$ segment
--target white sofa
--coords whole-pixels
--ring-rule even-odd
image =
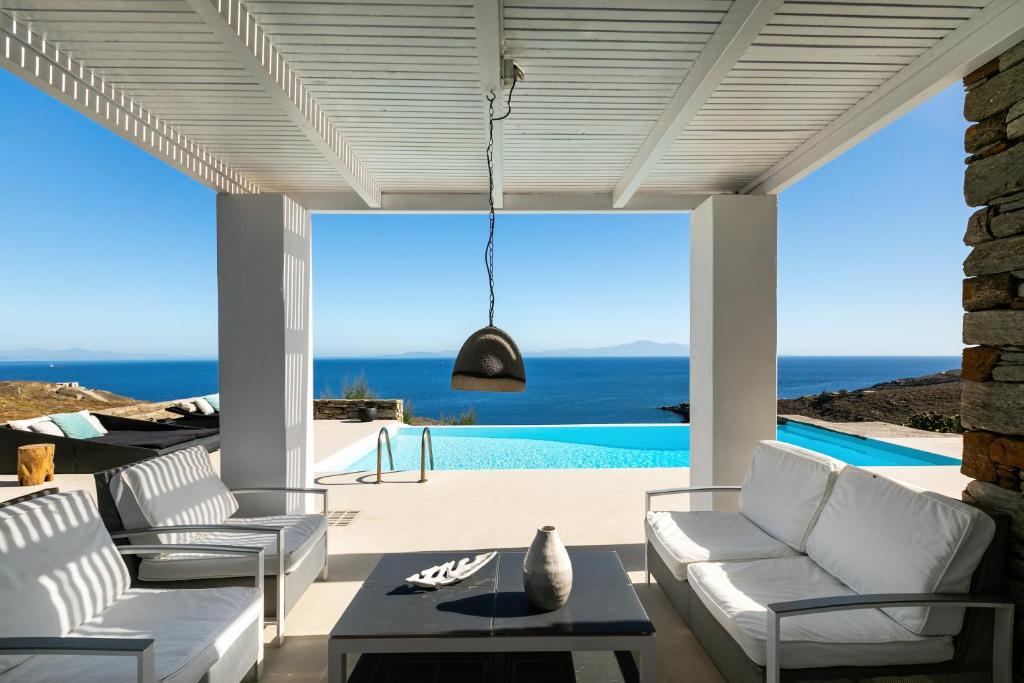
[[[206,544],[263,547],[266,557],[266,618],[276,623],[278,645],[285,637],[284,618],[312,582],[327,577],[327,498],[325,489],[267,488],[227,489],[216,473],[204,448],[198,446],[96,474],[100,506],[112,538],[147,544]],[[196,552],[146,553],[137,566],[138,580],[164,586],[187,580],[193,585],[225,585],[234,577],[245,576],[244,567],[236,558],[208,556]],[[322,501],[321,512],[314,514],[287,514],[253,517],[235,517],[240,507],[236,495],[270,493],[276,495],[319,495]]]
[[[671,489],[647,492],[646,519],[648,578],[653,574],[724,675],[729,681],[850,678],[882,672],[923,673],[954,670],[1008,679],[1012,602],[978,593],[979,581],[986,580],[991,590],[996,572],[979,577],[978,569],[994,541],[996,524],[987,514],[960,501],[930,492],[916,491],[878,475],[776,440],[759,443],[742,486]],[[651,511],[653,497],[710,490],[736,490],[739,495],[739,512]],[[973,615],[985,608],[989,626],[995,621],[995,651],[964,653],[966,635],[993,648],[992,633],[976,624],[963,628],[967,604]]]
[[[261,549],[212,547],[203,550],[247,561],[252,585],[215,589],[159,589],[133,588],[122,555],[153,550],[147,546],[116,548],[100,520],[95,504],[86,493],[79,491],[41,496],[0,508],[0,683],[71,681],[78,683],[120,683],[130,681],[145,683],[237,683],[252,669],[259,676],[262,659],[262,596],[263,554]]]

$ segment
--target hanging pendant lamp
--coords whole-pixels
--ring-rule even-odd
[[[461,348],[455,361],[452,373],[451,388],[459,390],[501,392],[523,392],[526,386],[525,368],[522,356],[516,344],[509,334],[494,325],[494,279],[493,274],[495,218],[493,156],[494,122],[508,117],[511,112],[511,97],[519,74],[518,67],[514,66],[506,114],[494,118],[494,93],[487,98],[489,106],[489,138],[486,154],[489,183],[489,237],[485,251],[485,259],[489,288],[489,324],[471,334]]]

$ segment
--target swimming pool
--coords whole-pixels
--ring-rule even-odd
[[[630,468],[689,467],[689,425],[654,425],[479,426],[463,427],[431,427],[435,470]],[[960,465],[955,459],[875,440],[846,435],[806,425],[791,422],[778,427],[777,436],[779,440],[814,450],[855,465],[880,466]],[[392,436],[395,469],[411,470],[419,468],[422,427],[404,427]],[[376,446],[369,450],[360,450],[331,463],[339,469],[350,471],[374,470],[376,466]],[[385,451],[384,468],[388,467]]]

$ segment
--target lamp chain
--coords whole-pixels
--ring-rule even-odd
[[[513,79],[508,95],[506,114],[498,117],[494,117],[494,104],[496,96],[493,90],[487,98],[488,106],[488,144],[486,150],[486,156],[488,172],[489,236],[484,255],[485,264],[488,276],[489,292],[489,326],[493,326],[494,320],[494,242],[495,220],[493,147],[494,141],[494,122],[503,120],[511,114],[511,100],[517,79]]]

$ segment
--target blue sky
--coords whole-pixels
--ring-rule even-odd
[[[0,187],[4,187],[4,323],[0,349],[81,347],[130,353],[215,356],[217,328],[214,193],[60,104],[9,73],[0,70],[0,128],[6,132],[0,163]],[[954,355],[960,351],[962,234],[969,211],[963,202],[962,93],[956,84],[779,196],[779,352],[788,355]],[[511,331],[524,350],[610,345],[640,339],[688,341],[688,220],[686,216],[499,215],[496,250],[497,324]],[[314,219],[314,348],[319,355],[351,355],[456,349],[469,332],[486,323],[486,285],[482,257],[487,222],[483,216],[319,216]],[[354,296],[353,285],[364,285],[367,296]]]

